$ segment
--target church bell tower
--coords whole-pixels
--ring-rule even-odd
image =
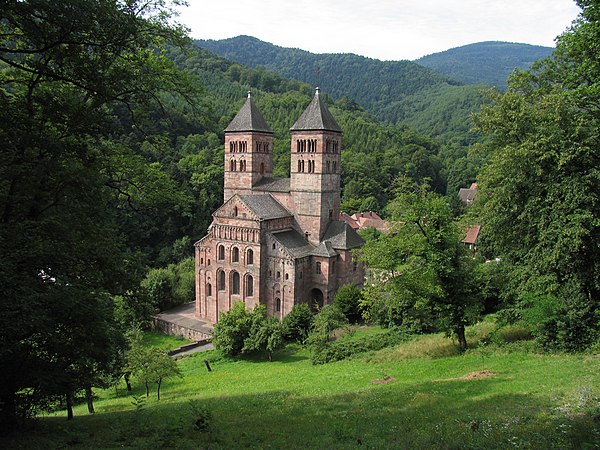
[[[315,94],[311,102],[291,129],[291,148],[290,189],[295,209],[298,224],[311,243],[318,244],[323,236],[330,222],[338,219],[340,210],[340,175],[341,129],[320,96],[319,88],[316,88]]]
[[[252,100],[252,96],[250,92],[245,103],[225,130],[224,185],[224,201],[229,200],[235,193],[243,195],[252,193],[252,187],[263,178],[272,177],[273,163],[272,153],[273,149],[273,132]]]

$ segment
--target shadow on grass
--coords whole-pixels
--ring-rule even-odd
[[[194,409],[189,400],[183,401],[154,403],[137,411],[133,410],[77,417],[72,423],[56,417],[39,419],[35,428],[0,441],[0,447],[7,448],[189,448],[235,449],[242,448],[318,448],[341,449],[362,447],[379,448],[578,448],[600,442],[600,428],[589,414],[564,413],[555,408],[550,398],[525,394],[502,394],[503,384],[510,381],[499,376],[471,381],[459,380],[408,385],[394,382],[383,385],[366,384],[342,394],[303,396],[285,390],[285,380],[281,380],[282,389],[254,395],[217,396],[195,400],[195,404],[210,412],[209,430],[203,433],[195,426],[198,408]]]

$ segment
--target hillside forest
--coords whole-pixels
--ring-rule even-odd
[[[127,356],[132,348],[132,326],[147,327],[152,313],[194,299],[193,243],[205,234],[213,212],[223,201],[223,130],[244,102],[248,91],[275,133],[275,176],[289,175],[289,129],[311,99],[315,89],[298,74],[242,64],[199,47],[173,19],[173,3],[163,0],[53,2],[45,0],[6,2],[0,12],[0,278],[3,294],[0,300],[0,430],[11,430],[19,420],[47,410],[61,400],[69,404],[76,394],[111,385],[127,373]],[[599,139],[600,69],[600,6],[593,0],[578,0],[581,16],[559,38],[551,56],[511,75],[505,90],[464,82],[408,61],[392,63],[374,88],[356,73],[369,74],[378,62],[347,55],[330,55],[315,63],[314,56],[297,49],[287,65],[308,75],[318,67],[326,102],[344,132],[342,156],[342,209],[349,214],[374,210],[395,224],[387,235],[369,229],[358,257],[382,277],[360,293],[358,319],[414,333],[442,331],[455,338],[463,351],[468,346],[463,329],[492,312],[507,323],[521,322],[531,330],[541,351],[579,352],[597,348],[600,325]],[[479,249],[474,255],[461,244],[465,225],[482,225]],[[478,200],[468,209],[458,201],[457,191],[477,181]]]

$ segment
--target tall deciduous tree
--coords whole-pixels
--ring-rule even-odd
[[[375,286],[365,291],[366,300],[364,304],[370,307],[370,316],[387,326],[397,325],[413,331],[424,331],[439,328],[457,337],[461,350],[466,350],[465,326],[476,318],[481,309],[481,303],[476,293],[472,259],[460,241],[460,229],[453,220],[451,209],[444,198],[432,192],[426,184],[419,185],[406,178],[397,180],[396,196],[388,208],[394,223],[391,232],[369,241],[359,252],[359,257],[373,270]]]
[[[571,28],[558,38],[557,47],[551,58],[538,64],[530,71],[517,73],[511,77],[506,94],[492,94],[493,103],[477,116],[478,127],[490,137],[487,149],[491,160],[479,177],[479,197],[488,253],[501,258],[512,267],[510,288],[520,295],[532,294],[555,296],[563,306],[557,317],[567,318],[566,312],[580,311],[572,326],[588,323],[589,328],[576,348],[588,345],[598,336],[598,302],[600,298],[600,170],[600,47],[600,4],[594,0],[579,0],[582,12]]]
[[[124,183],[132,156],[120,137],[132,134],[134,116],[141,106],[160,108],[160,92],[178,91],[185,95],[194,91],[159,50],[163,42],[183,42],[183,32],[169,24],[171,2],[164,0],[75,0],[67,2],[43,0],[3,1],[0,10],[0,149],[0,283],[3,293],[0,302],[0,405],[0,430],[7,431],[15,424],[17,413],[27,405],[39,406],[54,395],[69,395],[96,383],[94,374],[108,369],[113,354],[114,331],[111,304],[107,294],[122,292],[133,284],[137,258],[127,250],[112,207],[116,193],[123,198],[144,194],[140,182],[162,182],[154,167],[133,164],[146,174],[136,173],[136,185]],[[117,121],[116,107],[130,116],[129,121]]]

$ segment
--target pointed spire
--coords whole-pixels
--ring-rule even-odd
[[[267,123],[258,109],[253,103],[251,91],[248,91],[247,99],[245,103],[224,131],[227,132],[255,131],[274,134],[274,132]]]
[[[320,88],[316,86],[315,94],[311,102],[290,130],[292,131],[309,130],[325,130],[338,132],[342,132],[341,128],[338,124],[333,116],[330,112],[325,103],[320,97]]]

